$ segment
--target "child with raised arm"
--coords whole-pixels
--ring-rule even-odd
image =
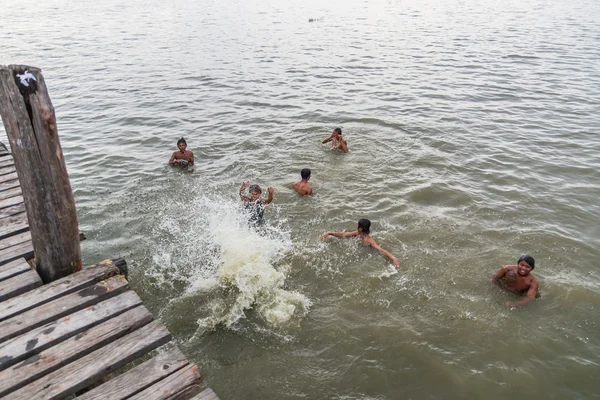
[[[263,223],[264,205],[270,204],[273,200],[274,189],[270,186],[268,188],[268,197],[265,199],[261,198],[262,190],[259,185],[255,184],[249,186],[249,196],[245,196],[245,191],[250,181],[244,181],[241,186],[239,193],[240,197],[243,202],[245,210],[249,211],[250,217],[250,222],[256,225],[260,225]]]
[[[307,183],[310,178],[311,174],[311,170],[307,168],[301,170],[301,181],[296,182],[293,186],[293,188],[299,195],[304,196],[312,196],[312,187]]]
[[[391,260],[395,267],[398,268],[400,264],[397,258],[377,244],[374,239],[370,235],[370,231],[371,221],[367,219],[360,219],[358,222],[357,230],[350,232],[327,232],[321,235],[320,239],[324,239],[331,236],[342,238],[349,237],[358,237],[363,243],[372,247],[380,252],[384,255]]]
[[[192,151],[186,150],[187,146],[185,139],[182,136],[177,142],[178,151],[173,152],[171,157],[169,161],[169,165],[182,167],[187,166],[194,166],[194,156]]]
[[[332,149],[338,149],[345,153],[349,151],[347,146],[347,142],[343,139],[342,135],[342,131],[339,127],[334,129],[329,137],[322,141],[322,145],[332,141]]]
[[[497,283],[503,279],[507,289],[512,292],[525,296],[522,300],[514,302],[506,302],[505,305],[511,307],[525,305],[537,297],[539,284],[531,272],[535,267],[535,259],[529,255],[523,255],[518,260],[516,265],[506,265],[499,269],[493,278]]]

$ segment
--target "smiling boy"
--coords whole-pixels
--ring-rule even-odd
[[[506,302],[505,305],[511,307],[524,305],[535,299],[538,293],[538,283],[535,277],[530,273],[535,267],[535,262],[534,258],[528,255],[523,255],[518,260],[517,265],[505,265],[495,274],[494,279],[497,282],[504,278],[507,290],[525,296],[525,298],[516,302]]]

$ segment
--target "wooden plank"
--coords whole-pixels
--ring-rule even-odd
[[[2,224],[0,226],[0,239],[3,239],[9,236],[12,236],[29,230],[26,214],[18,214],[18,215],[6,218],[2,220]]]
[[[22,195],[22,191],[19,185],[16,187],[8,190],[2,191],[0,193],[0,200],[2,200],[6,199],[20,195]]]
[[[144,306],[138,306],[114,318],[110,319],[40,353],[23,361],[0,373],[0,397],[16,390],[76,360],[81,358],[122,337],[150,323],[153,319],[151,314]]]
[[[133,360],[169,341],[171,336],[167,329],[158,322],[154,321],[141,328],[49,374],[10,394],[12,400],[48,399],[62,399],[98,381],[110,373]]]
[[[16,179],[9,180],[4,182],[0,182],[0,191],[2,191],[20,186],[20,184],[19,180],[15,178]]]
[[[31,268],[25,259],[19,259],[0,266],[0,281],[4,280],[31,270]]]
[[[8,158],[4,158],[0,159],[0,168],[2,168],[15,165],[14,164],[14,161],[11,156]]]
[[[209,388],[205,388],[202,392],[190,399],[188,400],[219,400],[218,396]]]
[[[25,203],[22,195],[18,195],[12,197],[1,200],[0,201],[0,208],[4,208],[16,205],[21,203]]]
[[[0,322],[15,315],[39,306],[56,299],[92,285],[102,280],[119,273],[119,268],[110,260],[104,260],[77,273],[46,285],[38,289],[34,290],[15,298],[0,303]]]
[[[141,392],[129,398],[128,400],[145,400],[149,399],[158,400],[168,400],[188,399],[191,394],[197,392],[201,387],[201,378],[198,366],[193,364],[185,367],[175,373],[170,375]]]
[[[0,175],[4,175],[12,173],[16,173],[16,170],[14,166],[3,166],[5,167],[0,167]]]
[[[17,315],[4,321],[0,322],[0,343],[22,334],[27,331],[43,325],[48,322],[75,312],[109,298],[115,296],[128,289],[129,285],[126,279],[123,276],[119,275],[98,283],[52,301]],[[8,281],[1,281],[0,284]],[[20,275],[15,278],[20,278]]]
[[[0,241],[0,250],[8,248],[28,241],[31,241],[31,235],[29,231],[27,231],[19,234],[7,237],[1,240]]]
[[[0,282],[0,301],[3,301],[19,295],[42,285],[42,282],[38,274],[35,271],[31,270]],[[0,332],[0,336],[4,333]]]
[[[136,394],[189,364],[189,362],[177,347],[173,348],[160,354],[149,360],[95,388],[76,398],[79,400],[122,400]]]
[[[17,173],[16,172],[0,176],[0,183],[2,183],[17,179],[18,179]]]
[[[32,356],[81,332],[118,315],[141,304],[141,299],[132,291],[128,291],[122,294],[96,304],[27,332],[0,345],[0,371],[14,364]]]
[[[34,251],[33,246],[31,240],[0,250],[0,265],[4,264],[17,259],[23,258],[27,260],[30,260],[34,258]]]
[[[25,207],[24,203],[17,205],[0,209],[0,224],[4,224],[5,223],[4,219],[19,214],[25,213]],[[22,216],[26,219],[26,215]]]

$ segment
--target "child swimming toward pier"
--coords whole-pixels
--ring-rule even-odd
[[[169,161],[169,165],[173,166],[184,167],[190,167],[194,165],[194,156],[192,151],[186,150],[187,146],[185,139],[182,136],[177,142],[178,151],[173,152],[171,157]]]
[[[350,232],[327,232],[320,236],[320,239],[324,239],[331,236],[342,238],[349,237],[358,237],[364,244],[372,247],[377,250],[390,259],[396,268],[400,266],[399,262],[397,258],[377,244],[374,239],[370,235],[370,231],[371,221],[367,219],[360,219],[358,222],[357,230]]]
[[[242,183],[239,193],[240,198],[243,202],[245,210],[249,211],[250,217],[249,222],[257,226],[262,225],[263,223],[264,206],[271,203],[273,200],[274,189],[270,186],[268,188],[268,197],[265,199],[261,198],[262,190],[259,185],[255,184],[249,186],[249,196],[245,196],[245,191],[250,181],[246,181]]]

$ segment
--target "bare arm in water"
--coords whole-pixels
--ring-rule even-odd
[[[353,231],[351,232],[327,232],[320,236],[320,239],[324,239],[328,237],[328,236],[332,236],[340,238],[358,236],[358,231]]]
[[[400,266],[399,262],[396,257],[392,255],[392,254],[378,245],[372,237],[368,237],[366,243],[380,252],[384,255],[391,260],[395,267],[397,268]]]

